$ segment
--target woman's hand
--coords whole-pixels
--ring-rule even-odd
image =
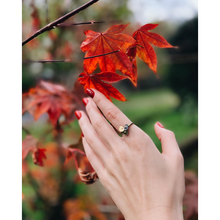
[[[155,132],[162,145],[162,155],[158,150],[149,136],[134,124],[129,127],[129,132],[128,136],[124,135],[121,137],[113,130],[131,122],[121,111],[102,94],[99,91],[87,89],[87,92],[92,98],[83,99],[89,119],[83,111],[76,111],[76,115],[79,120],[79,124],[84,135],[83,142],[86,154],[90,162],[97,173],[102,184],[107,190],[117,206],[124,216],[126,220],[183,220],[182,209],[182,201],[184,193],[184,165],[183,158],[175,138],[174,133],[166,129],[159,123],[155,123]],[[109,120],[107,121],[104,116]],[[108,122],[112,124],[112,127]]]

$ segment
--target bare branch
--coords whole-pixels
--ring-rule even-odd
[[[22,46],[23,46],[41,34],[47,31],[49,31],[57,27],[57,25],[62,23],[68,19],[81,11],[85,9],[91,5],[95,3],[100,0],[90,0],[90,1],[79,7],[80,8],[75,9],[72,11],[63,16],[52,22],[48,24],[47,25],[36,32],[33,35],[23,42],[22,41]]]
[[[22,130],[28,135],[32,135],[31,134],[27,129],[22,126]]]
[[[73,23],[66,23],[68,22],[59,24],[58,23],[57,27],[64,27],[75,26],[79,25],[92,24],[108,23],[118,23],[122,21],[112,21],[108,22],[102,21],[87,21],[89,22],[85,22]]]
[[[64,59],[66,60],[43,60],[33,61],[29,60],[22,62],[25,63],[49,63],[64,62],[75,62],[78,60],[73,61],[75,60],[68,59]],[[115,51],[113,51],[111,52],[98,55],[88,57],[84,57],[84,59],[89,59],[102,56],[108,55],[114,53],[121,51],[119,50]]]

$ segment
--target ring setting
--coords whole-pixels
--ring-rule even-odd
[[[125,126],[120,126],[119,128],[119,132],[122,134],[128,135],[128,132],[129,128],[133,123],[132,121],[129,125],[127,124],[123,125]]]

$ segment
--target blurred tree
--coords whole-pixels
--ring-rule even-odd
[[[132,15],[131,11],[128,9],[127,4],[128,0],[116,1],[113,5],[111,0],[107,0],[98,2],[67,20],[68,23],[73,23],[91,21],[101,21],[105,23],[89,25],[78,25],[67,27],[59,27],[53,30],[44,33],[25,45],[22,49],[23,66],[22,71],[22,91],[25,92],[35,84],[36,80],[43,79],[64,84],[71,89],[77,76],[83,71],[83,59],[84,55],[80,48],[81,43],[86,38],[83,32],[90,29],[98,32],[102,32],[109,28],[110,25],[122,23],[128,23]],[[72,1],[68,0],[64,1],[46,1],[40,3],[34,0],[24,0],[22,5],[23,13],[23,28],[22,32],[23,36],[23,40],[25,40],[36,31],[46,25],[47,20],[51,22],[89,1]],[[69,60],[68,62],[48,63],[44,63],[26,62],[29,61],[38,61],[40,60]],[[34,29],[32,24],[37,24]]]
[[[180,47],[176,50],[170,50],[168,51],[170,55],[172,63],[170,67],[167,71],[165,83],[175,92],[180,96],[182,103],[187,100],[192,99],[196,104],[198,99],[198,16],[182,25],[173,37],[169,41],[171,44]]]

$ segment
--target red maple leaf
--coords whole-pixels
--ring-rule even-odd
[[[150,45],[152,44],[158,47],[163,48],[173,48],[173,46],[168,43],[163,37],[158,34],[150,32],[148,31],[157,27],[159,25],[157,24],[146,24],[134,32],[133,36],[136,41],[136,44],[137,56],[142,59],[145,63],[147,63],[150,68],[156,73],[157,67],[157,61],[156,54],[152,46]]]
[[[78,173],[82,181],[87,184],[91,184],[95,182],[95,181],[98,177],[95,171],[88,160],[85,153],[81,150],[79,148],[83,149],[82,143],[82,139],[80,138],[79,142],[75,145],[71,145],[68,147],[68,151],[65,162],[64,164],[68,163],[71,159],[74,159]]]
[[[45,153],[46,149],[42,149],[38,148],[38,140],[32,136],[31,135],[27,135],[25,139],[22,142],[22,160],[26,158],[27,154],[30,152],[28,151],[32,151],[32,156],[34,164],[41,166],[43,166],[43,159],[46,159],[46,157]]]
[[[107,71],[115,72],[117,68],[124,74],[128,76],[134,84],[135,78],[132,71],[132,64],[126,54],[127,48],[132,45],[135,44],[135,40],[131,37],[127,35],[122,33],[128,24],[126,25],[115,25],[111,27],[106,31],[102,33],[95,32],[90,30],[86,31],[85,34],[88,37],[83,41],[81,45],[81,51],[86,52],[85,58],[99,55],[107,53],[111,54],[106,55],[92,58],[84,60],[84,71],[90,74],[96,69],[98,62],[100,68],[102,72]],[[119,52],[112,53],[110,53],[116,51]]]
[[[127,53],[126,53],[132,64],[133,72],[133,83],[136,87],[137,85],[137,69],[136,54],[136,47],[137,45],[135,44],[131,46],[127,49]]]
[[[63,86],[43,81],[41,81],[38,86],[29,90],[29,92],[24,95],[23,96],[24,100],[23,98],[24,107],[23,112],[28,111],[33,115],[35,120],[36,120],[44,113],[48,113],[51,122],[53,126],[56,126],[59,118],[62,114],[68,119],[71,115],[73,111],[75,108],[75,106],[72,99],[72,94],[66,90]]]
[[[114,72],[105,71],[100,73],[94,74],[81,73],[78,79],[83,86],[84,84],[84,87],[85,91],[88,87],[90,89],[92,88],[97,90],[104,94],[110,101],[110,96],[118,100],[122,101],[126,101],[126,98],[115,88],[110,84],[108,83],[115,83],[121,80],[128,78],[129,77],[119,75]]]

